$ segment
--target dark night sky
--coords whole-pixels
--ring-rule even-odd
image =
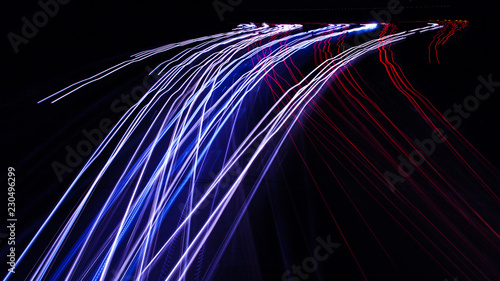
[[[38,180],[39,186],[25,179],[29,195],[23,195],[26,201],[46,186],[55,187],[54,191],[44,191],[55,196],[61,192],[49,164],[54,157],[44,152],[54,150],[46,147],[38,148],[44,143],[54,144],[65,140],[50,138],[66,123],[66,119],[81,114],[93,114],[99,111],[99,106],[88,112],[82,110],[87,105],[82,97],[75,99],[83,103],[77,109],[57,107],[55,111],[48,104],[37,105],[36,101],[66,86],[72,81],[76,81],[112,65],[139,51],[183,40],[230,30],[238,23],[251,21],[262,22],[361,22],[374,21],[370,11],[386,7],[388,1],[285,1],[243,0],[230,11],[224,13],[224,21],[220,20],[211,1],[196,2],[188,1],[86,1],[72,0],[60,7],[57,14],[27,43],[19,46],[19,51],[16,55],[7,38],[8,32],[21,33],[22,17],[30,19],[40,8],[36,1],[9,1],[4,4],[2,15],[3,48],[2,61],[4,86],[0,97],[2,120],[2,167],[13,166],[22,167]],[[427,1],[413,0],[400,2],[406,7],[399,15],[392,17],[393,21],[457,19],[470,21],[469,29],[441,50],[444,62],[439,71],[440,78],[430,77],[428,72],[420,74],[427,88],[442,94],[430,98],[441,111],[469,95],[477,83],[476,76],[493,74],[493,80],[500,80],[500,58],[497,53],[500,40],[495,3],[472,1],[466,3],[454,1]],[[460,132],[500,168],[500,151],[497,147],[500,128],[500,118],[499,113],[500,97],[494,96],[464,124]],[[77,123],[67,131],[77,131],[86,123]],[[91,93],[92,89],[81,93],[96,98],[100,93]],[[410,69],[410,73],[417,76],[419,69]]]
[[[40,8],[36,1],[12,1],[3,9],[2,28],[4,35],[4,62],[9,79],[5,79],[9,90],[15,90],[34,81],[44,81],[62,76],[73,70],[101,61],[117,59],[137,51],[181,40],[228,30],[236,23],[252,21],[287,22],[356,22],[374,21],[370,10],[376,11],[387,6],[388,1],[255,1],[243,0],[230,11],[224,12],[224,21],[220,20],[211,1],[175,1],[170,2],[150,1],[73,1],[61,6],[57,14],[27,43],[19,45],[19,53],[15,55],[6,36],[8,32],[21,33],[22,22],[21,17],[26,16],[29,20]],[[477,1],[468,3],[453,1],[435,1],[407,0],[400,3],[406,8],[397,15],[393,15],[392,20],[465,19],[471,21],[471,30],[474,42],[468,43],[476,51],[467,62],[474,68],[483,68],[487,71],[492,71],[496,64],[494,57],[494,46],[498,44],[497,28],[495,24],[495,10],[491,4],[483,4]]]

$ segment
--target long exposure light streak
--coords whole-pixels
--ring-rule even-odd
[[[385,139],[405,157],[409,157],[408,146],[397,140],[401,138],[416,150],[409,137],[391,121],[383,111],[362,89],[350,71],[353,62],[366,55],[378,52],[380,61],[394,85],[432,128],[439,129],[429,114],[440,120],[442,126],[448,125],[434,107],[410,84],[393,58],[391,46],[413,35],[437,31],[429,47],[429,62],[432,48],[439,64],[436,46],[444,44],[456,31],[464,27],[465,23],[430,23],[418,28],[397,32],[392,24],[331,24],[305,32],[300,24],[255,25],[243,24],[229,32],[184,41],[137,53],[129,59],[90,77],[77,82],[38,101],[54,103],[78,93],[79,89],[106,77],[130,65],[177,48],[183,48],[176,55],[158,64],[151,72],[160,77],[144,96],[124,114],[85,164],[18,259],[21,264],[33,247],[42,243],[39,238],[56,216],[61,217],[62,207],[73,192],[79,192],[80,197],[62,223],[59,229],[27,276],[25,280],[122,280],[129,277],[135,280],[185,280],[192,271],[196,260],[205,258],[210,261],[202,274],[205,281],[213,277],[216,265],[267,172],[287,139],[293,140],[292,128],[299,127],[309,139],[316,139],[317,147],[334,147],[348,159],[345,165],[360,162],[350,174],[359,171],[382,194],[392,189],[401,201],[406,202],[411,210],[421,214],[430,227],[446,238],[399,190],[386,181],[375,160],[354,143],[318,105],[316,101],[328,89],[338,97],[340,106],[349,111],[350,116],[335,111],[346,124],[352,125],[385,161],[396,168],[397,163],[380,143]],[[446,196],[436,181],[443,181],[445,187],[453,188],[438,165],[429,160],[434,175],[417,166],[417,169],[439,192]],[[379,29],[380,37],[347,49],[342,48],[342,43],[350,34],[367,32]],[[480,214],[468,205],[470,223],[477,221],[488,229],[482,235],[492,243],[499,236]],[[236,204],[237,212],[226,212],[250,174],[257,174],[242,204]],[[241,120],[240,116],[252,109],[256,99],[268,95],[273,99],[256,111],[252,121]],[[455,153],[468,171],[489,194],[496,194],[447,142],[447,147]],[[304,76],[296,64],[313,50],[315,64]],[[364,279],[368,279],[347,238],[341,234]],[[309,116],[311,111],[320,114],[331,128],[327,130]],[[96,200],[95,195],[103,184],[109,188],[105,200]],[[222,181],[237,166],[242,169],[228,185]],[[477,153],[457,131],[454,136],[473,153]],[[427,197],[417,182],[409,178],[419,196]],[[218,226],[224,229],[223,239],[215,239],[213,233]],[[326,200],[325,202],[338,230],[343,233]],[[196,199],[195,192],[199,191],[203,182],[209,182]],[[326,158],[320,158],[337,179]],[[459,257],[475,266],[461,251]],[[385,190],[380,189],[374,181],[384,182]],[[216,250],[205,249],[212,240]],[[436,207],[435,211],[443,220],[445,215]],[[476,266],[477,275],[487,276]],[[429,241],[423,230],[414,226]],[[312,125],[304,127],[304,118]],[[371,124],[375,130],[369,129],[363,124]],[[388,129],[384,128],[383,122],[389,122]],[[491,166],[481,155],[480,160]],[[368,226],[359,209],[355,208]],[[338,181],[346,195],[345,186]],[[12,278],[10,272],[3,280]],[[181,203],[181,210],[173,208]],[[378,120],[372,113],[382,116]],[[345,102],[338,95],[345,95]],[[382,248],[382,244],[370,228]],[[442,253],[442,249],[432,243]]]

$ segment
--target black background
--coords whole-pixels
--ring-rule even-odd
[[[211,1],[86,1],[72,0],[67,4],[61,5],[59,11],[28,43],[19,45],[19,53],[15,54],[7,38],[9,31],[21,35],[22,19],[25,15],[29,20],[40,8],[35,1],[9,1],[3,3],[1,25],[3,34],[1,111],[2,117],[2,167],[16,166],[18,181],[18,214],[24,219],[18,231],[18,239],[25,242],[28,238],[22,232],[31,233],[43,219],[43,215],[59,197],[72,174],[59,183],[50,165],[55,160],[64,157],[64,146],[78,140],[81,129],[96,127],[92,120],[98,120],[109,101],[101,95],[106,92],[121,91],[105,83],[81,92],[78,97],[55,106],[46,103],[37,105],[37,101],[69,84],[117,63],[134,53],[169,43],[230,30],[237,24],[251,21],[260,22],[365,22],[374,21],[370,11],[377,11],[386,7],[388,1],[257,1],[243,0],[230,11],[225,12],[222,22]],[[401,1],[405,9],[400,14],[392,16],[392,21],[460,19],[469,21],[471,26],[440,50],[442,64],[429,67],[426,72],[420,72],[419,64],[407,59],[410,76],[419,77],[423,93],[430,93],[429,98],[441,112],[473,93],[479,75],[485,77],[491,73],[494,81],[500,81],[498,15],[495,2],[419,1]],[[497,147],[500,127],[499,123],[500,90],[496,91],[460,128],[460,132],[499,168],[500,166],[500,151]],[[273,220],[259,222],[271,229],[269,233],[256,232],[255,237],[258,245],[263,275],[276,276],[286,268],[278,264],[269,268],[269,263],[280,256]],[[338,273],[334,276],[343,276],[344,280],[361,280],[352,261],[347,261],[344,274]],[[261,210],[272,212],[274,207],[268,202],[273,195],[262,193],[254,199],[263,201]],[[316,235],[326,237],[332,224],[327,216],[315,218],[328,224]],[[341,258],[348,259],[350,254],[342,252],[334,262],[342,263]],[[436,273],[434,280],[443,280],[447,276]],[[304,255],[299,255],[295,259],[298,263]],[[373,267],[379,266],[382,273],[384,267],[374,263]],[[33,199],[46,198],[43,202]],[[373,280],[396,280],[389,278]],[[326,211],[318,207],[318,212]],[[415,276],[414,280],[424,280]],[[298,238],[298,244],[304,242]],[[259,215],[262,220],[266,215]]]

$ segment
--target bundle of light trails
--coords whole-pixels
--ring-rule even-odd
[[[268,170],[284,145],[293,146],[294,134],[304,134],[317,146],[330,151],[320,158],[328,168],[333,161],[345,167],[344,171],[331,168],[332,175],[352,174],[354,186],[339,180],[337,185],[349,195],[349,189],[362,189],[390,213],[399,212],[394,218],[418,244],[430,245],[429,258],[449,261],[441,267],[452,276],[455,272],[472,280],[486,280],[499,272],[499,267],[460,230],[456,221],[465,222],[492,249],[499,250],[498,222],[481,206],[469,201],[467,182],[450,175],[445,168],[430,157],[423,158],[427,165],[416,164],[414,176],[398,174],[398,154],[409,160],[413,151],[421,151],[405,128],[400,127],[378,103],[375,96],[364,83],[353,64],[367,56],[375,56],[386,71],[387,80],[430,129],[435,129],[445,141],[441,149],[449,151],[465,177],[476,183],[475,191],[487,195],[498,206],[497,191],[479,174],[484,172],[499,180],[495,168],[464,139],[427,99],[412,86],[394,59],[392,46],[420,34],[433,34],[428,50],[430,62],[438,62],[437,49],[458,31],[466,27],[467,21],[421,23],[419,27],[401,31],[393,24],[325,24],[306,30],[299,24],[242,24],[231,31],[166,45],[134,54],[131,58],[42,99],[40,103],[56,103],[79,94],[80,89],[101,79],[111,79],[126,67],[166,52],[177,52],[166,61],[158,61],[150,74],[158,77],[157,81],[120,119],[79,172],[20,256],[16,266],[25,272],[9,273],[4,280],[62,280],[212,280],[221,258]],[[341,242],[348,247],[363,279],[370,279],[357,259],[358,253],[350,247],[349,237],[345,236]],[[369,34],[364,42],[348,47],[343,43],[362,33]],[[33,265],[25,261],[35,249],[45,249]],[[339,101],[335,104],[321,102],[325,95],[333,93]],[[464,152],[472,156],[480,165],[472,167],[464,158]],[[331,227],[342,233],[342,227],[332,213]],[[95,198],[94,193],[105,186],[106,198]],[[437,204],[430,198],[437,196],[448,202],[447,206]],[[441,228],[454,229],[453,239],[443,233]],[[39,239],[48,232],[54,235],[50,241]],[[418,207],[411,195],[427,203]],[[402,192],[396,183],[413,187]],[[234,194],[243,194],[244,200],[235,202]],[[461,218],[457,220],[445,214],[453,211]],[[71,197],[71,211],[62,208]],[[65,215],[65,220],[54,222],[54,217]],[[312,117],[313,113],[323,118],[319,123]],[[432,219],[426,216],[428,209],[436,215]],[[326,114],[323,105],[336,115]],[[405,204],[405,209],[397,207],[396,202]],[[352,139],[350,133],[359,135],[359,139]],[[328,209],[336,207],[324,201]],[[277,277],[287,281],[287,274]],[[454,142],[463,149],[457,152]],[[322,186],[316,185],[318,192],[322,193]],[[376,222],[366,220],[367,227]],[[390,262],[392,253],[385,252]],[[370,232],[376,238],[380,233]],[[74,192],[82,195],[75,199]],[[352,133],[344,131],[346,125]]]

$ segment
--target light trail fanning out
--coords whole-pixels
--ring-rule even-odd
[[[306,32],[299,24],[254,25],[244,24],[229,32],[184,41],[137,53],[132,58],[69,86],[39,101],[54,103],[77,94],[82,87],[109,76],[130,65],[174,49],[180,49],[177,55],[158,64],[152,72],[160,78],[137,103],[126,112],[86,163],[19,258],[20,267],[34,246],[46,249],[26,276],[26,280],[212,280],[219,260],[255,193],[284,143],[294,143],[292,128],[299,128],[318,150],[322,147],[328,151],[321,159],[335,178],[337,173],[327,158],[331,156],[346,169],[366,192],[385,208],[393,208],[402,216],[390,216],[423,248],[422,241],[431,243],[452,267],[471,280],[493,276],[498,270],[488,257],[475,248],[440,207],[431,201],[429,193],[417,179],[407,178],[417,197],[424,198],[438,219],[431,219],[411,200],[385,179],[383,167],[398,167],[392,149],[409,158],[411,149],[418,150],[407,133],[397,125],[363,88],[363,79],[352,65],[358,59],[378,52],[380,62],[394,86],[431,128],[443,127],[489,169],[494,169],[443,117],[407,80],[392,54],[391,46],[416,34],[436,32],[429,47],[429,61],[434,48],[438,62],[436,46],[444,44],[455,31],[464,27],[462,23],[429,23],[417,28],[398,32],[393,24],[330,24]],[[464,193],[438,164],[426,158],[429,168],[418,167],[418,172],[439,196],[449,199],[449,194],[459,195]],[[466,221],[477,228],[480,236],[498,251],[498,231],[483,213],[464,199],[465,208],[452,203]],[[41,245],[40,236],[77,189],[83,192],[49,244]],[[452,228],[459,240],[469,247],[475,258],[469,257],[453,243],[440,245],[431,240],[428,230],[447,242],[441,229],[442,225]],[[498,204],[496,193],[461,156],[450,141],[445,145],[463,164],[465,169]],[[347,49],[342,48],[343,42],[353,34],[379,30],[380,37]],[[360,260],[325,199],[325,203],[364,279],[369,279]],[[329,106],[338,119],[334,119],[318,105],[323,93],[335,94],[339,104]],[[368,146],[363,147],[343,129],[344,124],[352,128]],[[109,191],[105,199],[94,196],[102,185]],[[351,202],[380,245],[384,248],[356,205]],[[237,167],[238,173],[228,184],[223,181]],[[243,202],[235,202],[234,197],[238,192],[245,194]],[[347,187],[339,179],[338,184],[351,200]],[[312,51],[315,64],[311,67],[306,62]],[[313,112],[322,117],[321,123],[312,117]],[[387,202],[381,202],[374,195],[380,193]],[[441,258],[428,254],[441,265]],[[241,187],[251,180],[251,188]],[[442,265],[443,271],[451,271],[448,266]],[[4,281],[14,278],[9,272]],[[404,202],[406,209],[401,208],[398,202]],[[322,197],[322,189],[315,184]]]

